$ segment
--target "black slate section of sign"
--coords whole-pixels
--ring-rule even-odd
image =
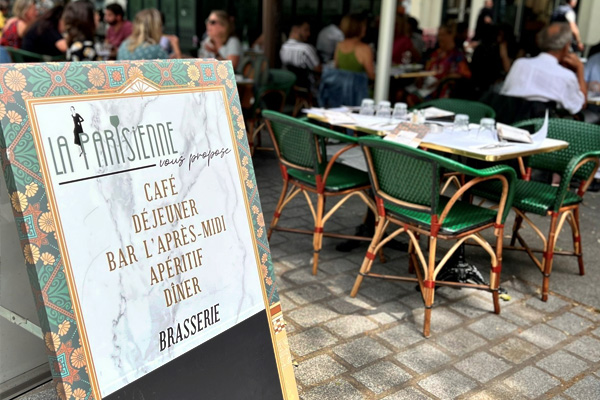
[[[234,400],[242,399],[259,400],[283,399],[266,312],[263,310],[212,339],[113,393],[105,397],[104,400],[185,400],[189,399]]]

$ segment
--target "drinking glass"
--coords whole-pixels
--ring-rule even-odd
[[[456,131],[468,131],[469,129],[469,116],[465,114],[456,114],[455,117],[453,126],[453,130]]]
[[[495,120],[492,118],[482,118],[480,121],[480,127],[477,134],[477,139],[491,140],[495,142],[500,141],[495,128]]]
[[[375,114],[375,104],[373,99],[363,99],[361,103],[360,111],[359,114],[362,115],[367,115],[371,116]]]
[[[406,103],[398,102],[399,103],[395,103],[392,116],[393,119],[403,119],[406,117],[407,113],[407,105]]]
[[[391,104],[389,101],[383,100],[378,103],[377,108],[376,115],[377,117],[390,118],[392,112],[391,108]]]

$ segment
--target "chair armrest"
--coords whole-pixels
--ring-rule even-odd
[[[571,181],[576,171],[584,165],[590,162],[595,162],[596,166],[587,178],[587,181],[591,181],[600,163],[600,151],[592,151],[583,153],[573,157],[566,166],[565,171],[562,175],[562,178],[557,191],[557,195],[553,207],[553,211],[558,211],[562,205],[566,192],[568,189]],[[578,193],[581,197],[587,189],[588,184],[586,183],[583,191]]]

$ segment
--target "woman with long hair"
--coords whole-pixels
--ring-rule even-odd
[[[156,59],[165,59],[169,56],[160,45],[160,41],[162,36],[162,24],[161,15],[158,10],[152,8],[142,10],[137,13],[133,25],[133,31],[130,37],[123,42],[119,48],[117,55],[117,60],[133,60]]]
[[[22,44],[22,39],[28,27],[36,18],[38,14],[38,11],[34,0],[16,0],[12,9],[13,16],[8,20],[4,26],[0,40],[0,46],[6,46],[10,47],[21,48]]]
[[[360,14],[351,14],[342,19],[340,27],[345,36],[345,40],[338,43],[334,54],[334,60],[336,68],[356,72],[365,72],[369,79],[374,79],[375,75],[373,52],[371,48],[361,40],[365,36],[367,25],[367,19]]]
[[[235,29],[233,21],[227,12],[222,10],[213,10],[206,20],[206,29],[207,37],[202,42],[198,54],[198,58],[214,58],[218,60],[231,60],[234,70],[239,62],[242,51],[241,44],[238,38],[234,36]]]
[[[62,19],[68,47],[66,57],[68,61],[93,61],[97,59],[97,55],[94,45],[94,37],[96,29],[96,21],[94,7],[90,1],[86,0],[81,0],[74,2],[70,2],[65,8]]]
[[[62,26],[61,20],[64,9],[64,6],[56,6],[42,14],[35,22],[33,22],[27,30],[23,38],[22,49],[35,53],[52,56],[58,56],[65,53],[67,49],[67,41],[61,34]]]

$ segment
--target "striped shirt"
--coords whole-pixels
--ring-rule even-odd
[[[288,39],[282,46],[280,50],[280,56],[283,66],[292,66],[297,68],[313,70],[320,65],[320,60],[315,48],[309,44],[292,39]]]

